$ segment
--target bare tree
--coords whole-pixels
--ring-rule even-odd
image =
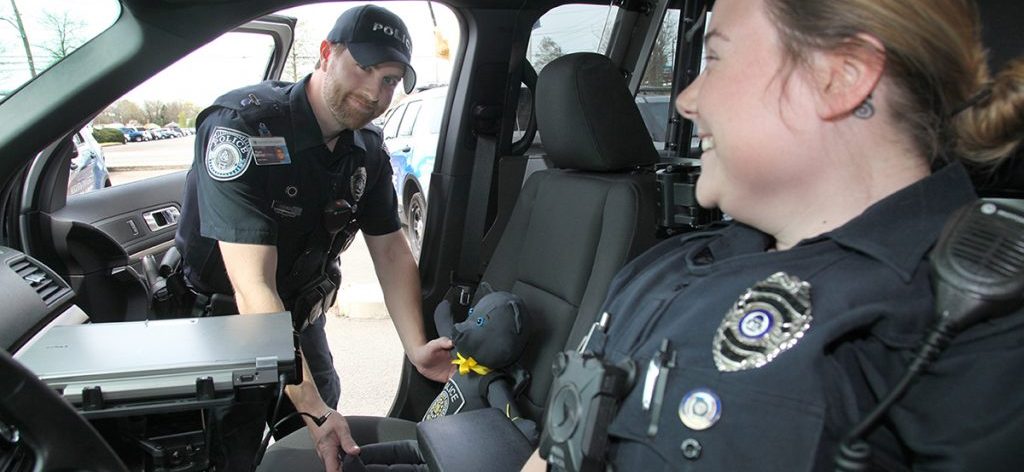
[[[34,63],[34,59],[32,53],[31,48],[21,15],[17,7],[15,0],[10,0],[13,13],[11,17],[5,16],[0,16],[0,20],[7,22],[17,30],[22,41],[30,73],[33,78],[37,75]]]
[[[564,54],[561,47],[553,40],[549,36],[543,36],[540,40],[537,47],[537,51],[533,53],[533,65],[539,73],[545,65]]]
[[[147,100],[143,102],[142,109],[146,124],[152,123],[162,127],[161,119],[163,119],[167,109],[167,104],[159,100]]]
[[[665,22],[660,29],[647,64],[642,81],[641,87],[663,87],[671,84],[672,76],[672,67],[674,63],[674,54],[678,32],[678,20],[667,17]]]
[[[101,124],[120,123],[141,122],[145,121],[146,115],[139,106],[130,100],[120,100],[109,107],[96,117],[95,124]]]
[[[79,35],[79,31],[85,26],[84,22],[70,18],[68,12],[64,12],[57,14],[50,12],[43,12],[42,23],[53,32],[54,38],[49,43],[39,46],[49,52],[54,62],[61,60],[82,44],[82,41]]]
[[[302,78],[312,70],[317,59],[319,42],[311,38],[309,28],[302,28],[300,23],[295,28],[296,34],[293,40],[292,46],[288,54],[283,74],[282,80],[296,82]]]
[[[6,62],[4,59],[7,53],[7,49],[5,44],[0,43],[0,79],[3,79],[9,76],[10,71],[5,69]],[[0,95],[5,92],[0,88]]]

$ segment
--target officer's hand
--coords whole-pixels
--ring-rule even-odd
[[[321,426],[317,426],[311,422],[306,422],[318,455],[324,464],[326,472],[341,472],[341,452],[351,455],[359,455],[359,448],[353,439],[346,419],[336,411],[327,417],[327,419]]]
[[[454,346],[453,342],[447,337],[439,337],[413,350],[409,356],[411,361],[416,367],[420,374],[432,380],[442,383],[447,382],[452,368],[450,351]]]

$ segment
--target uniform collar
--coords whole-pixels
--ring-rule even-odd
[[[863,253],[876,259],[892,268],[905,281],[909,281],[921,260],[934,244],[947,220],[955,210],[977,199],[967,172],[960,163],[952,163],[923,179],[874,204],[863,213],[846,224],[824,235],[841,245]]]
[[[324,144],[321,130],[311,107],[306,91],[311,75],[307,76],[293,86],[289,92],[289,96],[294,144],[297,151],[303,150]],[[339,143],[349,141],[355,146],[366,152],[366,145],[360,133],[354,133],[350,130],[344,130],[339,137]],[[352,135],[350,139],[345,135]]]
[[[953,163],[879,201],[842,226],[829,232],[800,242],[792,250],[828,239],[839,245],[876,259],[894,270],[902,280],[910,281],[921,260],[934,244],[942,228],[952,212],[977,198],[966,171],[960,163]],[[703,265],[746,254],[763,252],[774,243],[770,236],[752,227],[735,222],[708,243],[705,249],[697,252],[693,257],[696,264]]]

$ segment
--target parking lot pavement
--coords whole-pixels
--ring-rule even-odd
[[[346,415],[360,415],[385,416],[390,409],[397,389],[404,356],[399,339],[390,319],[365,319],[331,316],[326,325],[328,339],[334,358],[334,363],[341,380],[341,398],[338,411]]]
[[[103,151],[106,165],[109,171],[152,171],[164,169],[187,169],[193,160],[195,136],[186,136],[178,138],[145,142],[134,142],[121,145],[104,146]]]

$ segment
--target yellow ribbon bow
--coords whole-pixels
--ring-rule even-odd
[[[491,369],[478,363],[473,357],[464,358],[461,353],[457,353],[458,358],[451,361],[451,364],[458,365],[460,374],[465,375],[472,371],[480,375],[487,375],[491,370]]]

